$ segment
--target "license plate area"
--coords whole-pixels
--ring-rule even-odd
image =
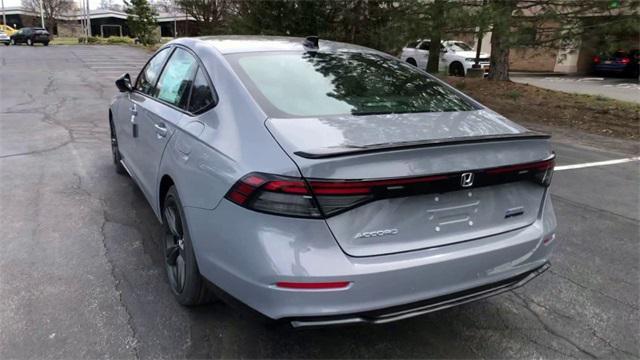
[[[327,219],[328,224],[341,247],[347,254],[355,256],[369,256],[436,247],[482,238],[528,226],[536,220],[544,195],[544,187],[530,182],[524,181],[449,192],[379,200]]]

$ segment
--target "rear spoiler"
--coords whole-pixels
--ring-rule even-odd
[[[309,159],[321,159],[362,154],[389,151],[405,150],[409,149],[433,147],[439,146],[469,144],[485,142],[494,142],[520,140],[547,139],[552,137],[548,134],[527,131],[522,133],[512,134],[489,135],[438,139],[422,141],[387,143],[367,145],[362,146],[356,145],[347,145],[294,152],[295,155]]]

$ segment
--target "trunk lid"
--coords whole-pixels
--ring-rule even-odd
[[[483,110],[460,112],[358,116],[341,116],[322,118],[268,119],[266,125],[276,140],[294,161],[306,179],[357,180],[372,180],[421,177],[448,173],[457,186],[462,173],[539,161],[552,155],[548,137],[532,134],[522,127],[488,110]],[[514,181],[478,187],[446,187],[447,190],[378,199],[326,218],[326,221],[342,249],[350,256],[370,256],[417,250],[471,240],[528,226],[536,220],[545,192],[546,187],[529,181]]]

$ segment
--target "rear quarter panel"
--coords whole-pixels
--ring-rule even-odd
[[[214,209],[231,186],[241,177],[252,171],[257,171],[299,176],[299,171],[291,160],[277,144],[264,125],[266,116],[249,95],[222,55],[213,48],[197,40],[187,40],[186,45],[193,49],[202,62],[211,79],[219,98],[218,104],[213,108],[200,115],[188,117],[177,131],[166,148],[158,172],[158,188],[164,175],[170,176],[175,183],[184,206],[208,209]],[[159,210],[159,198],[154,207]]]

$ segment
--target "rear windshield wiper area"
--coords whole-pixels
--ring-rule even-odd
[[[551,135],[530,131],[516,134],[506,134],[475,136],[467,137],[448,138],[406,142],[381,143],[361,145],[351,144],[299,151],[294,152],[295,155],[305,158],[312,159],[320,159],[353,155],[367,153],[400,150],[447,145],[465,144],[485,142],[508,141],[526,139],[549,139]]]

